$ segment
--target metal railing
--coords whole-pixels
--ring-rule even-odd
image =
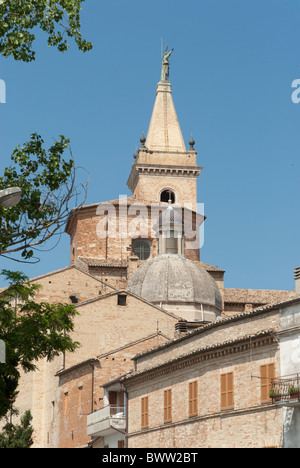
[[[294,375],[287,376],[280,379],[276,379],[271,382],[270,394],[269,395],[272,401],[283,401],[300,400],[300,374],[292,374]]]

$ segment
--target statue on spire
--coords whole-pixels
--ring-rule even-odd
[[[169,77],[169,58],[171,55],[174,49],[174,47],[169,53],[168,50],[168,46],[167,46],[163,55],[162,64],[162,70],[161,77],[161,81],[168,81]]]

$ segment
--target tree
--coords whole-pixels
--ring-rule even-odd
[[[69,147],[69,140],[62,135],[46,152],[43,146],[44,142],[40,136],[34,133],[28,142],[13,151],[11,167],[6,168],[0,180],[0,190],[17,185],[22,189],[23,195],[19,205],[8,209],[0,206],[0,255],[9,256],[20,253],[24,262],[33,259],[33,250],[60,232],[70,213],[70,202],[79,195],[75,182],[76,171],[72,157],[68,162],[63,157],[64,153]],[[0,418],[13,411],[20,377],[20,368],[27,372],[36,369],[36,362],[44,357],[51,361],[56,356],[67,351],[74,352],[80,344],[73,342],[69,334],[73,329],[73,320],[76,314],[75,308],[71,305],[38,303],[34,300],[38,287],[30,284],[27,277],[21,273],[1,272],[9,282],[9,287],[0,294],[0,339],[6,343],[6,362],[0,365]],[[6,58],[11,57],[16,61],[32,62],[36,56],[33,45],[37,28],[48,34],[48,45],[57,47],[60,52],[64,52],[69,48],[68,39],[73,38],[81,51],[85,52],[92,49],[92,44],[83,39],[81,32],[80,16],[82,0],[0,0],[0,56]],[[29,430],[30,415],[26,413],[22,422],[24,430]],[[7,434],[12,434],[14,430],[12,426],[6,426]],[[1,440],[5,440],[5,433]]]
[[[30,283],[27,277],[21,273],[11,272],[5,270],[1,272],[11,285],[0,294],[0,338],[5,342],[6,350],[6,363],[0,363],[0,418],[4,416],[14,408],[14,403],[18,393],[17,389],[20,377],[20,368],[27,372],[36,370],[36,363],[39,359],[46,358],[49,362],[62,353],[75,351],[79,347],[79,342],[73,342],[70,335],[74,327],[73,320],[77,313],[73,305],[38,303],[33,300],[40,286]]]
[[[11,157],[12,165],[4,170],[4,175],[0,177],[0,190],[10,187],[19,186],[22,191],[22,197],[19,204],[11,208],[0,207],[0,255],[9,256],[21,253],[22,261],[31,261],[36,248],[54,236],[61,234],[72,208],[71,204],[77,207],[86,200],[87,182],[76,183],[76,171],[73,158],[65,161],[64,156],[66,150],[70,151],[69,140],[62,136],[47,150],[43,148],[44,143],[40,135],[32,134],[29,142],[14,150]]]
[[[27,62],[35,60],[36,53],[33,49],[33,43],[35,39],[34,29],[39,28],[48,35],[48,45],[57,47],[59,51],[63,52],[69,49],[68,38],[73,38],[81,51],[85,52],[92,49],[92,44],[83,39],[81,32],[80,14],[82,9],[81,5],[85,0],[0,0],[0,14],[2,19],[0,22],[0,55],[7,57],[11,56],[16,60]]]
[[[33,427],[31,426],[32,416],[29,410],[24,413],[24,414],[19,425],[14,425],[8,421],[3,429],[2,433],[0,433],[0,448],[30,448],[33,443],[32,437],[33,433]]]

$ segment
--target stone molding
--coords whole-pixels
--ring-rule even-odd
[[[275,330],[269,330],[269,331],[254,335],[250,335],[230,342],[221,343],[211,347],[197,350],[188,355],[178,357],[174,360],[167,362],[165,362],[153,369],[149,368],[139,373],[132,374],[123,378],[122,381],[127,384],[132,385],[144,382],[150,381],[161,376],[176,372],[192,366],[196,364],[202,363],[212,359],[217,359],[221,357],[248,351],[251,349],[273,344],[276,340],[274,337]]]

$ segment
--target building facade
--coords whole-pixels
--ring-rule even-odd
[[[300,448],[299,428],[300,382],[299,338],[300,298],[288,302],[259,309],[249,313],[216,322],[196,330],[135,357],[135,372],[121,379],[128,396],[128,447],[135,448],[146,447],[167,448]],[[292,398],[289,389],[293,386],[296,395]],[[273,388],[276,392],[277,398],[272,395]]]
[[[259,376],[265,366],[269,375],[281,376],[280,352],[272,330],[279,328],[278,314],[269,309],[258,314],[255,309],[296,298],[296,291],[229,289],[224,286],[225,270],[200,261],[201,229],[206,217],[197,208],[197,183],[201,170],[193,138],[186,149],[174,105],[171,84],[167,79],[158,82],[152,115],[147,136],[142,136],[139,149],[134,156],[128,180],[131,196],[93,204],[72,210],[65,231],[70,237],[70,265],[63,269],[31,280],[42,286],[37,299],[54,303],[73,303],[78,312],[72,337],[82,345],[76,352],[58,357],[51,363],[44,361],[38,363],[38,371],[22,376],[17,404],[21,413],[28,409],[32,411],[35,447],[86,447],[161,446],[192,447],[197,430],[197,446],[250,444],[251,435],[247,418],[260,421],[261,432],[259,440],[267,446],[281,444],[276,429],[281,417],[281,408],[262,400]],[[235,439],[234,426],[238,423],[246,429],[243,441]],[[221,380],[223,387],[224,408],[220,408],[219,391]],[[133,373],[131,378],[121,379],[126,373]]]

